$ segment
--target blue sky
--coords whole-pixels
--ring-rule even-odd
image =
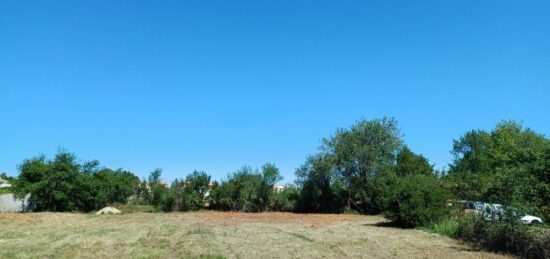
[[[52,155],[62,146],[85,160],[98,159],[104,166],[129,169],[144,178],[155,167],[162,167],[168,180],[184,176],[194,169],[206,170],[218,180],[244,165],[258,166],[271,161],[281,169],[286,181],[294,180],[294,169],[316,150],[322,137],[330,136],[338,127],[347,127],[358,120],[391,116],[398,120],[406,143],[415,151],[425,155],[440,169],[451,161],[452,139],[471,129],[490,129],[502,119],[514,119],[547,136],[550,132],[550,1],[168,1],[0,1],[0,170],[15,176],[19,162],[38,154]]]

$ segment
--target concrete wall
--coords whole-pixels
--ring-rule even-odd
[[[30,206],[28,200],[30,196],[31,195],[27,195],[24,199],[18,199],[12,194],[3,194],[1,195],[0,196],[0,212],[23,212],[30,211]]]

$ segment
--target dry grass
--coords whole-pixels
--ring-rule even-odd
[[[55,258],[151,258],[345,258],[503,258],[503,256],[484,252],[474,251],[468,246],[448,238],[416,230],[407,230],[378,226],[384,219],[377,216],[339,215],[324,215],[320,214],[308,215],[285,213],[265,213],[251,214],[223,212],[196,212],[192,213],[137,213],[117,215],[103,215],[60,213],[34,213],[22,214],[8,213],[0,214],[0,258],[20,258],[24,257]]]

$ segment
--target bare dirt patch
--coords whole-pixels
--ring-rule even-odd
[[[22,214],[10,213],[0,214],[0,258],[27,258],[31,257],[50,258],[111,258],[115,257],[178,258],[325,258],[502,258],[506,256],[474,250],[469,246],[445,237],[416,230],[407,230],[381,226],[385,220],[379,216],[311,214],[275,213],[245,213],[204,211],[187,213],[136,213],[116,215],[103,215],[64,213],[32,213]]]

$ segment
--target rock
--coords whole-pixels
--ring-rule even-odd
[[[97,215],[104,214],[120,214],[121,212],[121,211],[115,208],[111,207],[106,207],[96,212]]]

